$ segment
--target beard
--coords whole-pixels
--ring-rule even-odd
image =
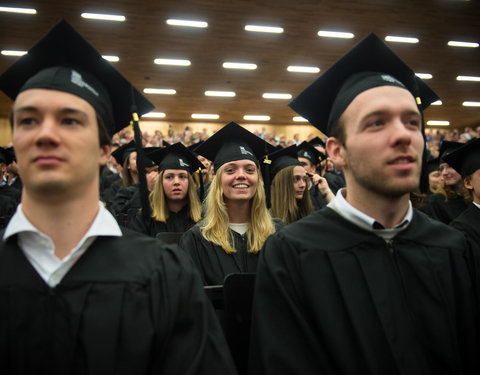
[[[356,183],[366,189],[384,197],[393,198],[397,198],[417,190],[420,184],[420,167],[418,166],[417,171],[398,171],[394,179],[391,175],[387,175],[380,169],[376,170],[363,161],[359,161],[347,153],[347,159],[348,167],[352,176]]]

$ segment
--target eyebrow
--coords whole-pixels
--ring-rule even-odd
[[[374,111],[367,114],[361,118],[361,122],[362,122],[371,117],[381,116],[386,115],[388,115],[390,111],[386,110],[377,110],[379,111]],[[401,115],[403,116],[407,115],[408,116],[416,116],[421,117],[420,112],[415,110],[409,110],[402,111]]]
[[[87,113],[81,110],[67,107],[66,107],[57,111],[61,114],[66,115],[78,115],[86,119],[88,118],[88,117]],[[18,114],[24,112],[32,112],[36,113],[40,112],[39,108],[35,106],[25,106],[23,107],[17,108],[14,110],[14,114]]]

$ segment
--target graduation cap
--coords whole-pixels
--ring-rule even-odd
[[[0,76],[0,87],[13,101],[21,91],[37,88],[48,89],[66,92],[77,96],[85,100],[94,108],[105,124],[111,136],[129,124],[133,113],[143,114],[151,111],[154,107],[146,98],[107,61],[103,59],[100,53],[93,47],[63,19],[55,26],[23,56],[21,57]]]
[[[429,174],[435,171],[437,171],[439,170],[440,160],[439,158],[432,158],[427,161],[427,174]]]
[[[308,142],[304,141],[299,145],[297,147],[297,157],[300,157],[308,159],[313,165],[317,165],[326,158],[325,154],[322,153],[316,149],[313,145]]]
[[[234,122],[230,122],[210,137],[196,149],[196,152],[209,160],[213,161],[215,173],[219,167],[228,162],[246,159],[254,161],[256,163],[263,158],[263,156],[273,151],[274,147],[259,137],[250,132]]]
[[[189,150],[197,156],[199,155],[196,150],[199,147],[204,143],[204,141],[200,141],[197,143],[195,143],[187,147]]]
[[[204,166],[190,150],[181,143],[176,143],[172,145],[164,148],[162,148],[147,154],[152,161],[159,166],[159,172],[168,169],[178,169],[185,170],[192,174],[200,170],[205,168]]]
[[[362,92],[375,87],[390,85],[405,88],[417,99],[417,105],[423,110],[439,98],[420,78],[416,77],[414,71],[409,67],[390,49],[375,34],[371,33],[332,66],[300,94],[290,102],[289,106],[326,135],[330,135],[333,127],[351,102]]]
[[[7,157],[7,161],[6,159],[7,165],[8,165],[15,161],[16,163],[16,157],[15,152],[13,147],[9,147],[5,149]]]
[[[122,166],[124,165],[125,161],[132,152],[137,152],[136,142],[132,140],[129,143],[125,144],[113,151],[111,155],[114,157],[118,164]],[[143,157],[143,164],[145,168],[154,166],[155,164],[151,159],[144,154]],[[147,152],[149,151],[146,148],[143,149]],[[138,153],[137,156],[138,158]]]
[[[443,140],[439,150],[439,155],[440,163],[446,162],[444,159],[446,156],[462,146],[463,146],[463,143],[450,141],[447,141]]]
[[[308,143],[315,147],[316,146],[320,146],[325,149],[326,145],[324,141],[319,137],[317,136],[310,140]]]
[[[8,165],[7,161],[8,157],[6,149],[2,147],[0,147],[0,163],[4,163]]]
[[[447,163],[459,173],[464,178],[470,175],[480,168],[480,138],[475,138],[477,139],[472,140],[451,152],[444,156],[444,161]]]

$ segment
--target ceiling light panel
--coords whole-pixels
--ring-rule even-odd
[[[191,64],[192,63],[188,60],[182,59],[170,59],[162,58],[158,58],[154,60],[154,63],[160,65],[180,66],[190,66]]]
[[[458,76],[455,78],[459,81],[465,81],[480,82],[480,77],[476,76]]]
[[[296,122],[308,122],[308,120],[300,116],[295,116],[294,118],[293,116],[293,121]]]
[[[417,38],[410,37],[394,36],[386,36],[385,39],[385,41],[389,42],[408,43],[414,44],[419,43],[419,39]]]
[[[144,93],[149,94],[169,95],[174,95],[176,94],[176,90],[174,89],[154,88],[145,88],[143,91]]]
[[[433,77],[433,75],[428,73],[415,73],[416,76],[422,79],[432,79]]]
[[[354,34],[349,32],[330,31],[324,30],[319,30],[317,34],[320,37],[337,38],[350,39],[354,38]]]
[[[431,121],[427,121],[427,125],[438,126],[449,126],[450,124],[450,122],[448,121],[430,120]]]
[[[30,8],[26,8],[8,7],[0,6],[0,12],[18,13],[23,14],[35,14],[37,13],[36,9]]]
[[[441,100],[438,100],[430,104],[433,105],[437,105],[438,106],[443,104]]]
[[[28,51],[12,50],[2,50],[1,53],[2,55],[9,56],[22,56],[26,54],[27,52]]]
[[[280,27],[265,26],[257,25],[246,25],[245,28],[246,31],[254,32],[271,33],[283,33],[284,29]]]
[[[480,107],[480,102],[469,101],[465,101],[461,104],[464,106],[479,107]]]
[[[110,55],[102,55],[102,57],[106,60],[110,62],[117,62],[119,61],[119,57],[118,56]]]
[[[82,12],[81,17],[88,19],[102,20],[109,21],[124,22],[126,19],[126,17],[121,15],[100,14],[94,13],[83,13]]]
[[[242,118],[245,120],[256,121],[268,121],[270,120],[270,116],[264,115],[246,115]]]
[[[449,41],[448,44],[448,46],[460,47],[473,48],[477,48],[479,47],[479,43],[470,42],[454,41]]]
[[[287,69],[287,71],[291,72],[308,73],[318,73],[320,72],[320,68],[311,66],[288,66]]]
[[[268,99],[291,99],[292,97],[292,95],[287,93],[264,93],[262,96],[263,98]]]
[[[219,115],[217,114],[193,114],[190,116],[194,119],[219,119]]]
[[[166,116],[166,114],[162,112],[152,112],[145,114],[140,117],[142,118],[165,118]]]
[[[199,28],[206,28],[208,27],[208,23],[204,21],[183,20],[179,19],[167,19],[166,23],[169,25],[174,26],[188,27]]]
[[[206,96],[219,97],[235,97],[236,95],[236,93],[232,91],[220,91],[209,90],[205,91],[205,93]]]
[[[257,69],[257,65],[252,63],[248,63],[228,62],[224,62],[223,64],[223,68],[230,69],[238,69],[249,70],[253,70]]]

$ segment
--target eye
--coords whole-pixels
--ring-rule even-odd
[[[73,118],[65,118],[63,119],[62,120],[62,124],[69,125],[78,125],[82,123],[77,119]]]
[[[19,119],[18,124],[21,125],[32,125],[35,121],[35,119],[30,117],[25,117],[27,118],[23,118]]]

